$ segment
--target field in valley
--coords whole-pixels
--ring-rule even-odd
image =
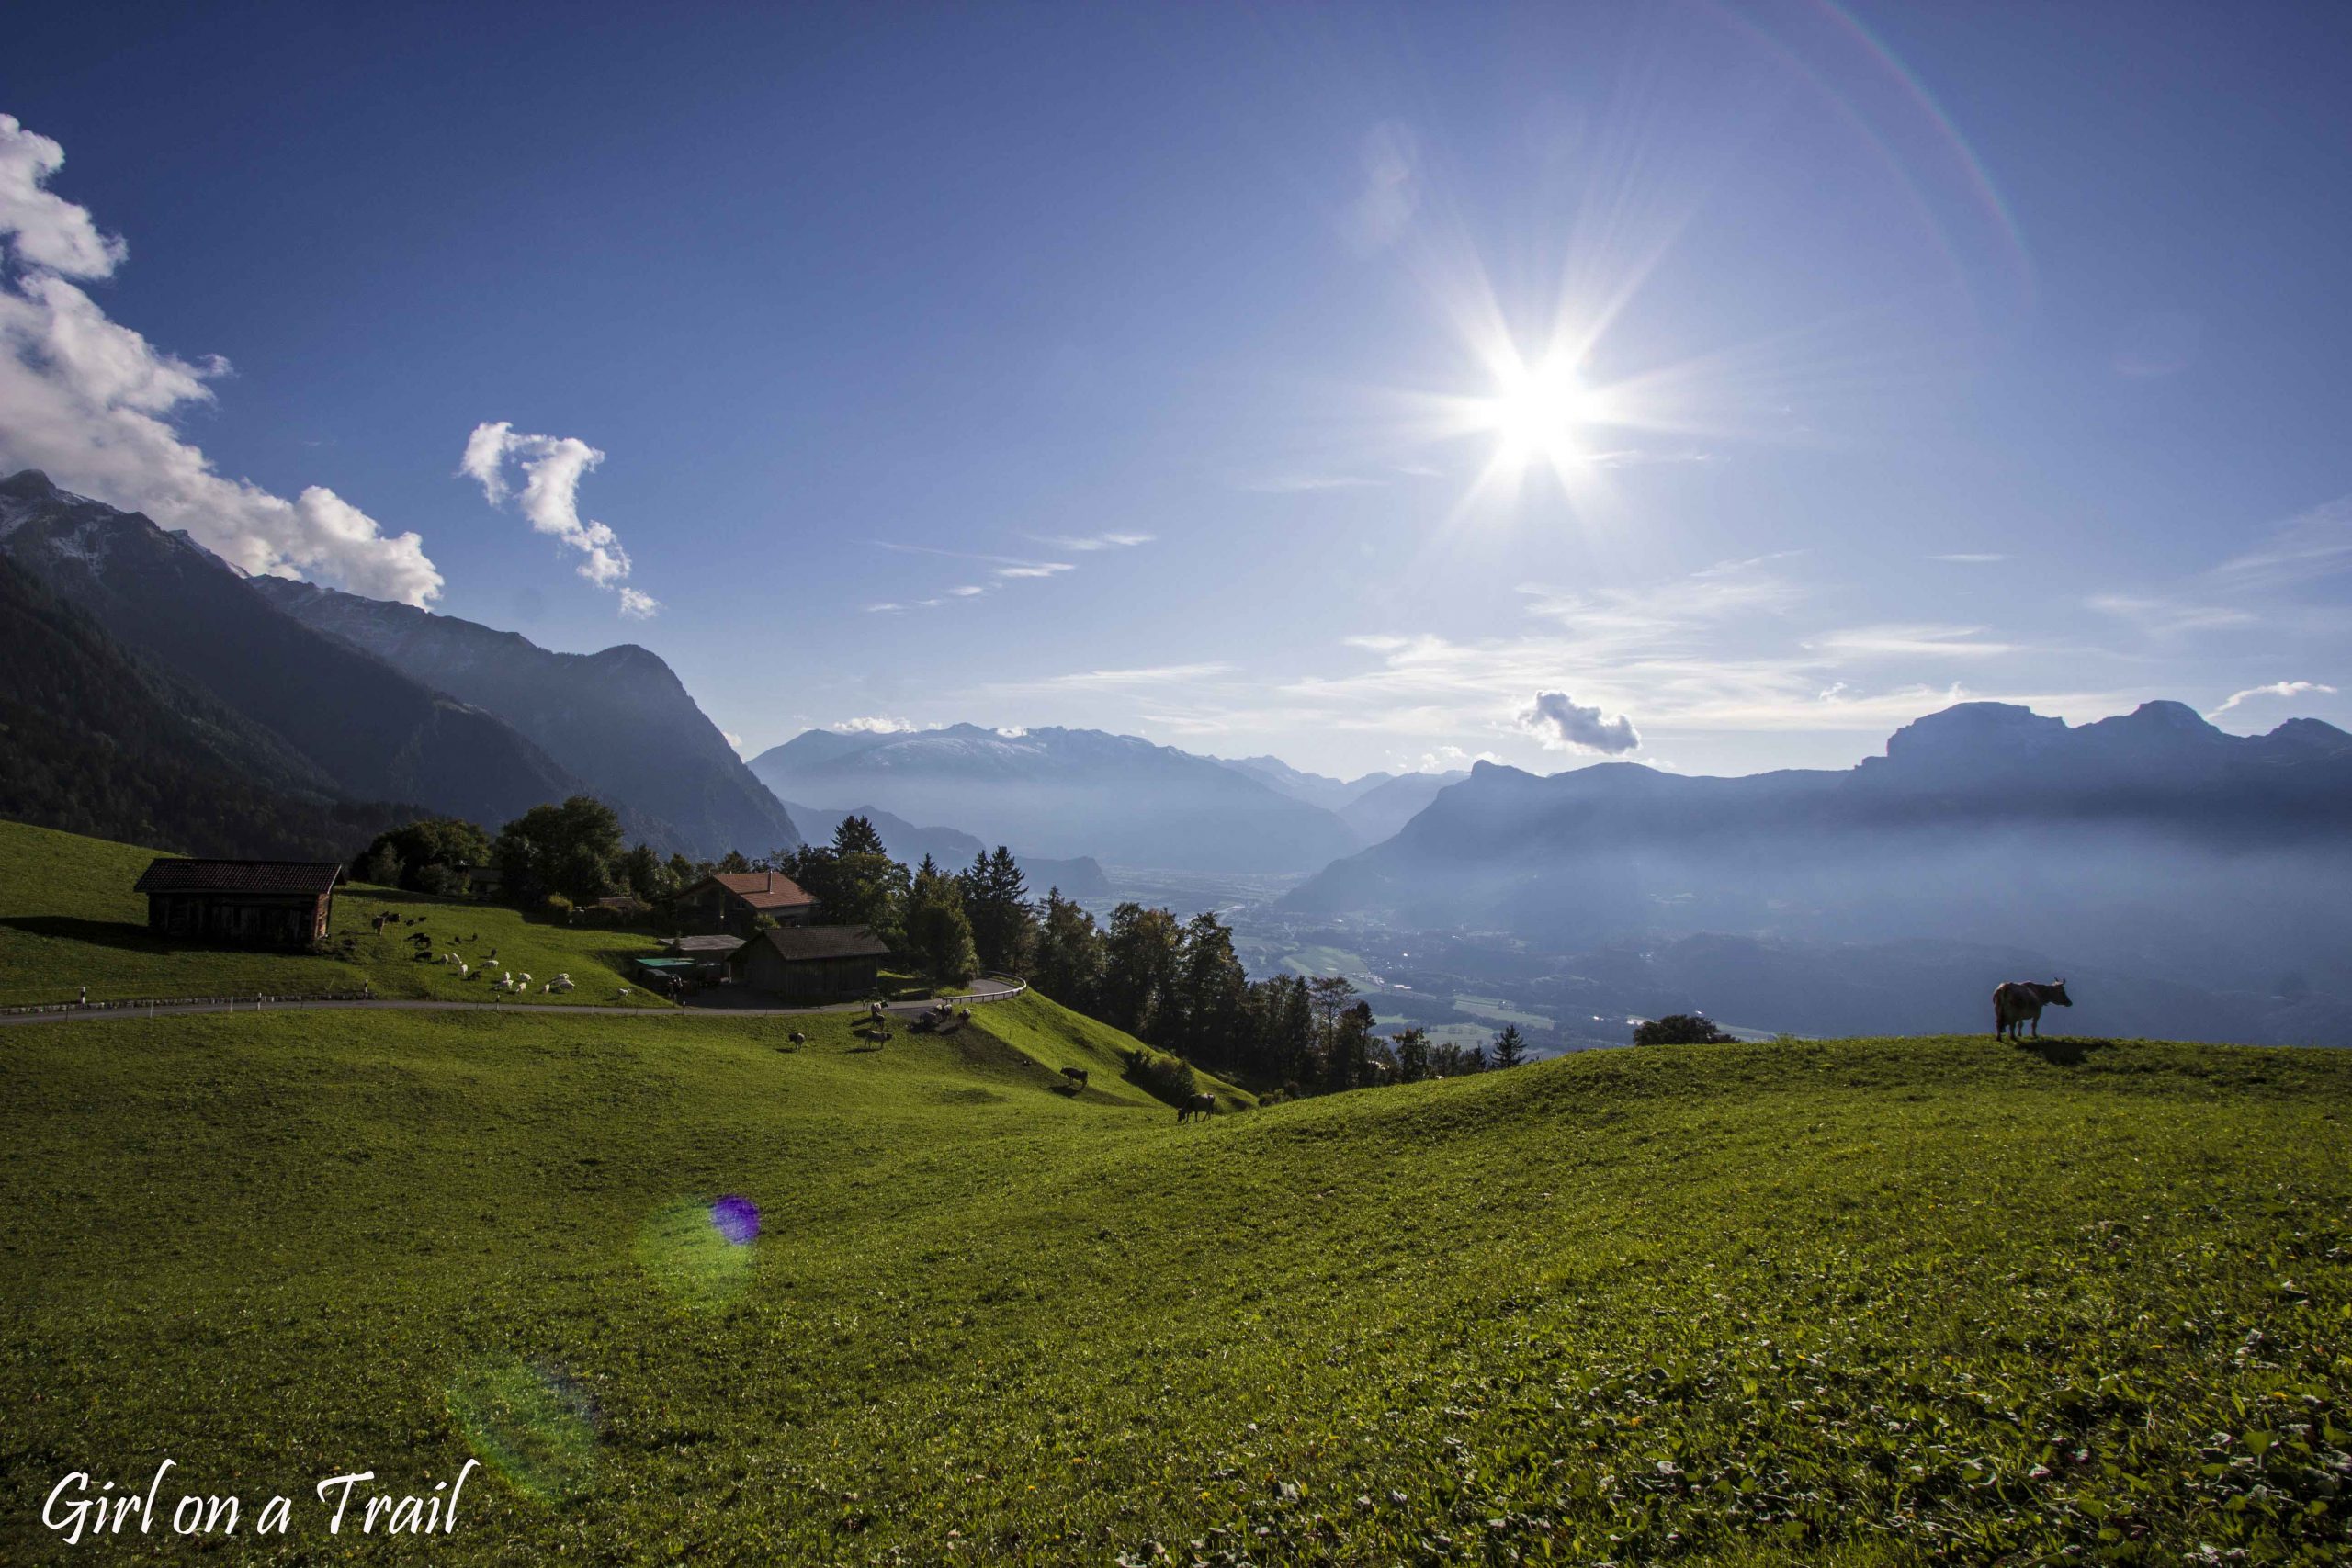
[[[295,1494],[302,1509],[278,1556],[746,1562],[2341,1561],[2352,1472],[2352,1054],[2095,1042],[1858,1041],[1597,1052],[1501,1073],[1270,1107],[1190,1125],[1116,1077],[1120,1036],[1035,998],[989,1009],[961,1036],[865,1043],[842,1020],[390,1013],[71,1022],[0,1034],[0,1559],[66,1560],[37,1519],[46,1492],[72,1469],[140,1486],[164,1456],[186,1491]],[[480,1457],[458,1530],[431,1544],[323,1534],[314,1481],[369,1468],[387,1490],[426,1490]]]

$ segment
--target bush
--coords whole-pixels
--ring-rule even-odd
[[[1179,1055],[1145,1049],[1127,1052],[1125,1077],[1167,1104],[1181,1106],[1200,1090],[1191,1065]]]
[[[1634,1035],[1634,1044],[1681,1044],[1737,1043],[1736,1037],[1721,1030],[1702,1014],[1671,1014],[1659,1019],[1645,1021],[1636,1025]]]

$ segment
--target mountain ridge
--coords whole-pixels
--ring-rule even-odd
[[[1334,813],[1286,795],[1240,769],[1142,739],[1098,730],[1048,727],[1012,732],[959,724],[928,730],[855,733],[812,729],[755,757],[749,765],[781,798],[858,798],[913,821],[953,820],[989,842],[1023,843],[1041,854],[1063,859],[1091,855],[1115,864],[1202,871],[1311,871],[1362,842]]]
[[[255,589],[288,616],[507,722],[600,795],[666,826],[671,841],[656,845],[710,859],[735,849],[753,855],[797,846],[803,840],[788,811],[749,769],[663,660],[638,644],[620,644],[586,655],[547,650],[520,635],[457,617],[297,581],[256,580]]]

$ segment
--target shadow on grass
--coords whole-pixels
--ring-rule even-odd
[[[119,921],[107,921],[63,916],[23,916],[0,919],[0,926],[43,937],[154,954],[167,954],[178,950],[152,935],[144,926]]]
[[[2017,1042],[2020,1048],[2052,1065],[2079,1066],[2092,1053],[2112,1048],[2115,1043],[2106,1039],[2079,1039],[2064,1037],[2029,1038]]]

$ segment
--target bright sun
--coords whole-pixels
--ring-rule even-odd
[[[1482,403],[1483,423],[1497,434],[1497,466],[1521,471],[1543,462],[1564,472],[1584,455],[1580,438],[1595,414],[1591,398],[1570,360],[1555,356],[1532,365],[1515,359],[1497,369],[1496,393]]]

